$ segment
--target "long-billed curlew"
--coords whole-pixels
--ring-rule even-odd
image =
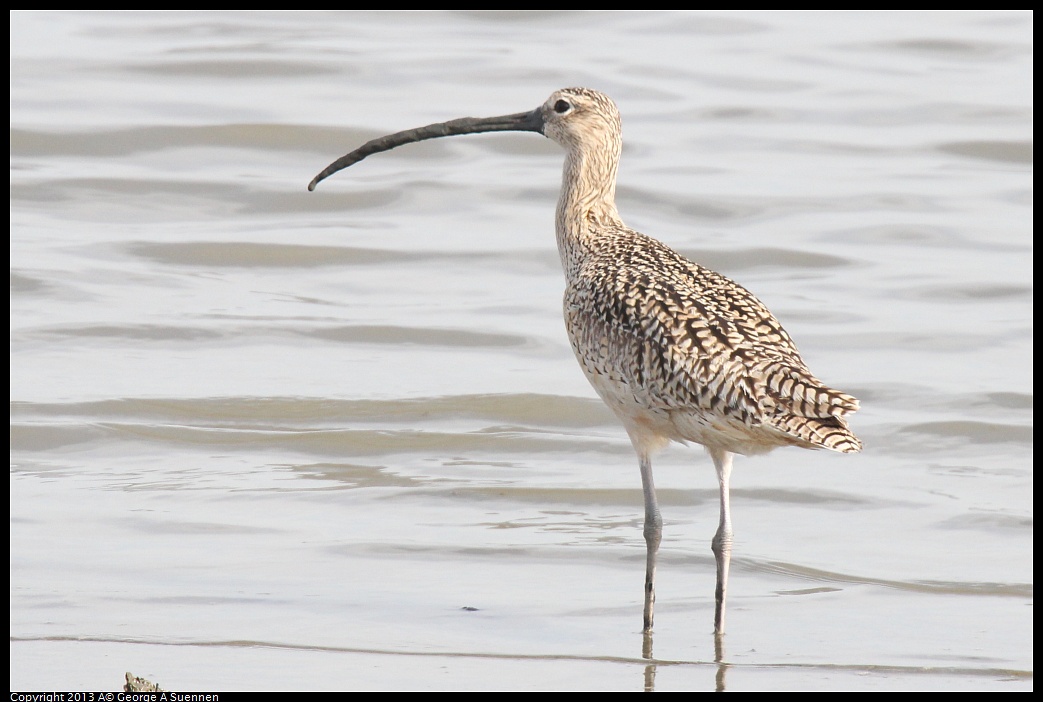
[[[623,424],[639,458],[645,506],[644,536],[647,547],[643,623],[647,633],[653,626],[654,579],[662,526],[652,475],[651,457],[671,441],[702,443],[714,462],[720,488],[720,522],[711,546],[716,559],[715,633],[722,634],[733,531],[729,503],[729,483],[733,454],[756,454],[787,445],[852,453],[861,450],[861,441],[849,430],[845,417],[859,408],[856,398],[823,385],[808,369],[787,332],[757,298],[732,280],[690,261],[657,240],[625,227],[615,205],[616,176],[622,147],[620,117],[614,102],[603,93],[583,88],[567,88],[554,93],[534,111],[483,119],[464,118],[400,132],[372,140],[332,163],[310,182],[310,191],[324,178],[373,154],[413,142],[444,136],[497,131],[530,131],[545,135],[566,149],[562,187],[556,211],[556,239],[566,282],[564,313],[567,332],[578,361],[595,390]]]

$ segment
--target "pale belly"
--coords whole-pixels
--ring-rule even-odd
[[[599,361],[603,356],[578,349],[573,340],[573,348],[580,365],[593,388],[609,408],[619,419],[639,452],[655,453],[671,441],[682,443],[697,443],[709,448],[745,455],[763,453],[784,445],[802,445],[799,441],[766,425],[745,422],[735,415],[698,407],[674,405],[646,387],[635,386],[625,378],[617,365]]]

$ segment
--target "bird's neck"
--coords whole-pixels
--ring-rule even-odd
[[[595,245],[599,235],[623,227],[615,203],[615,190],[619,156],[619,148],[595,153],[574,148],[568,150],[564,166],[562,187],[556,211],[556,229],[558,249],[566,276],[576,271]]]

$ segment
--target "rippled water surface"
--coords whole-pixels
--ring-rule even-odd
[[[116,689],[128,669],[169,689],[1031,689],[1033,685],[1032,15],[1024,12],[911,13],[571,12],[68,13],[11,14],[11,689]],[[867,446],[857,457],[789,449],[736,461],[732,500],[736,533],[727,639],[716,651],[712,631],[717,486],[710,459],[697,447],[672,446],[654,463],[665,523],[653,641],[640,636],[644,549],[639,471],[627,437],[578,371],[561,322],[562,277],[552,230],[562,156],[555,144],[534,134],[494,134],[428,142],[372,158],[307,192],[306,183],[327,163],[375,135],[446,119],[526,111],[569,84],[608,92],[623,112],[625,140],[617,203],[626,222],[751,288],[785,324],[817,376],[863,400],[852,424]]]

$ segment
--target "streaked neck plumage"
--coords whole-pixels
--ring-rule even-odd
[[[583,135],[584,139],[565,144],[566,150],[561,192],[556,211],[556,230],[558,250],[566,277],[571,278],[596,243],[596,239],[624,227],[615,204],[616,179],[622,143],[618,126],[611,130],[600,125],[601,129]],[[588,140],[595,143],[584,143]]]

